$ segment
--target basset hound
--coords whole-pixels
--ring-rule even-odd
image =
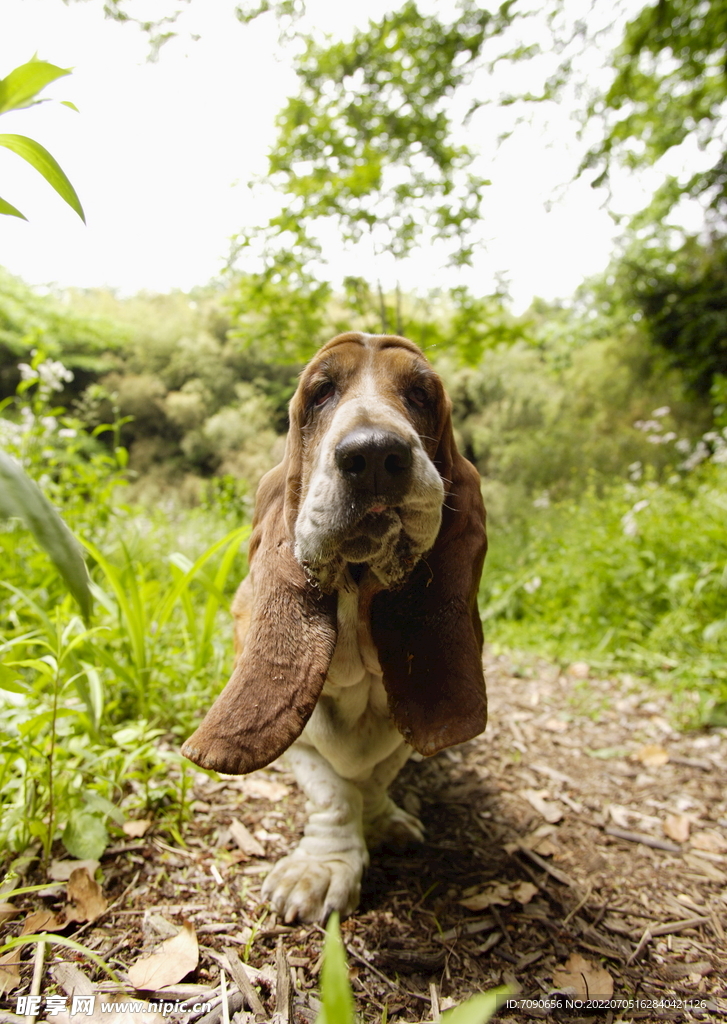
[[[290,406],[290,426],[283,462],[263,477],[258,490],[249,551],[250,570],[233,602],[237,656],[231,679],[181,751],[196,764],[228,774],[245,774],[268,764],[284,752],[308,800],[309,818],[301,844],[272,868],[262,892],[285,922],[324,920],[334,909],[346,915],[356,908],[370,846],[423,839],[422,823],[392,802],[387,789],[414,749],[426,756],[479,735],[486,725],[486,699],[482,663],[482,632],[476,599],[486,548],[485,517],[477,471],[457,450],[453,436],[450,401],[439,378],[416,345],[401,337],[346,333],[327,343],[304,370]]]

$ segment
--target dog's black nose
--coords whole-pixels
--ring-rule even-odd
[[[360,428],[347,435],[337,445],[335,451],[335,461],[339,470],[354,489],[392,500],[397,500],[404,494],[410,483],[412,462],[412,450],[410,444],[398,435],[375,428]]]

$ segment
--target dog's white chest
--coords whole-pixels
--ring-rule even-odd
[[[368,627],[360,623],[358,604],[358,590],[350,592],[340,592],[338,598],[338,639],[322,693],[301,737],[302,741],[316,748],[343,778],[360,780],[367,777],[376,765],[405,742],[389,715],[387,698],[377,654]]]

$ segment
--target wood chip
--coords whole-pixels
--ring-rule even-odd
[[[237,845],[244,853],[257,857],[265,857],[265,850],[260,842],[247,828],[240,820],[233,820],[230,825],[229,831]]]

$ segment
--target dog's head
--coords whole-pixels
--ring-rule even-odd
[[[390,712],[405,739],[425,755],[474,736],[485,727],[486,705],[481,663],[482,634],[475,598],[486,548],[484,513],[476,470],[457,452],[452,432],[451,404],[440,380],[415,344],[403,338],[349,333],[329,341],[304,370],[290,408],[290,426],[283,463],[264,477],[258,492],[250,551],[254,598],[250,630],[231,680],[182,752],[201,765],[232,773],[249,772],[276,758],[300,735],[322,689],[336,640],[336,592],[360,584],[389,699]]]

